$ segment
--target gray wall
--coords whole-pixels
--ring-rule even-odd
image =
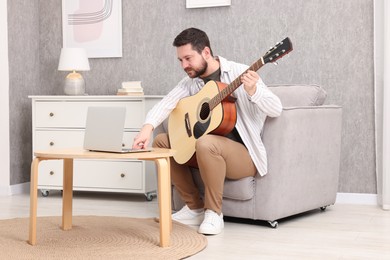
[[[9,0],[7,6],[8,10],[9,70],[9,88],[10,124],[10,185],[29,181],[30,177],[29,175],[32,155],[31,150],[31,103],[26,96],[35,93],[39,93],[40,83],[39,79],[40,75],[39,70],[40,66],[39,47],[39,8],[38,1]]]
[[[376,193],[375,167],[374,112],[373,24],[373,0],[271,0],[233,0],[230,7],[198,9],[185,9],[185,0],[167,1],[150,0],[146,1],[122,0],[123,26],[123,58],[90,59],[91,71],[85,73],[88,94],[115,94],[122,81],[142,80],[146,94],[166,94],[184,75],[176,58],[176,53],[172,43],[173,38],[183,29],[192,26],[205,30],[209,35],[214,53],[239,62],[250,64],[264,54],[267,49],[286,36],[290,36],[295,50],[277,66],[267,65],[259,72],[266,84],[278,84],[308,83],[322,85],[328,93],[328,104],[343,105],[343,121],[342,148],[339,192]],[[27,94],[62,94],[61,83],[66,74],[57,71],[59,54],[62,46],[61,0],[8,1],[9,11],[10,80],[11,126],[11,184],[28,181],[28,168],[31,158],[31,114]]]

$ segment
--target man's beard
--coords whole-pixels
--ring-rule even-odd
[[[207,62],[203,59],[203,61],[200,67],[198,68],[189,68],[185,69],[185,71],[190,78],[194,78],[199,77],[205,73],[208,67],[208,66]]]

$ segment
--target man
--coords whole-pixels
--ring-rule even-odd
[[[257,172],[262,175],[266,174],[267,169],[266,154],[260,135],[266,116],[275,117],[280,115],[282,108],[280,100],[264,84],[257,73],[253,71],[248,71],[241,76],[242,85],[231,94],[236,98],[237,116],[237,121],[233,131],[225,136],[206,134],[196,140],[196,147],[195,160],[181,165],[171,159],[171,175],[173,184],[186,204],[181,210],[172,215],[172,220],[191,225],[199,225],[198,232],[204,234],[218,234],[222,231],[224,226],[222,210],[222,200],[224,179],[238,179],[250,176],[255,176]],[[150,110],[146,118],[144,126],[134,140],[133,148],[143,148],[148,146],[153,130],[168,117],[180,99],[194,95],[210,80],[218,81],[229,84],[247,70],[248,66],[229,61],[222,57],[214,57],[212,51],[208,37],[205,32],[195,28],[189,28],[180,33],[175,39],[173,43],[177,51],[177,57],[188,76],[184,78],[157,104]],[[192,178],[190,167],[198,168],[205,187],[204,201],[202,199],[198,189]],[[160,134],[154,139],[153,147],[159,147],[170,148],[169,138],[168,134]]]

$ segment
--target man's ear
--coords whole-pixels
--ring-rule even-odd
[[[206,60],[212,56],[211,53],[211,52],[210,48],[206,46],[202,51],[202,54],[203,56]]]

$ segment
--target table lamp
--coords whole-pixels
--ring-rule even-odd
[[[73,71],[69,73],[65,79],[64,88],[64,93],[67,95],[85,95],[85,83],[84,79],[81,74],[75,71],[89,71],[90,69],[88,58],[86,52],[83,48],[62,48],[61,51],[58,69],[60,71]]]

